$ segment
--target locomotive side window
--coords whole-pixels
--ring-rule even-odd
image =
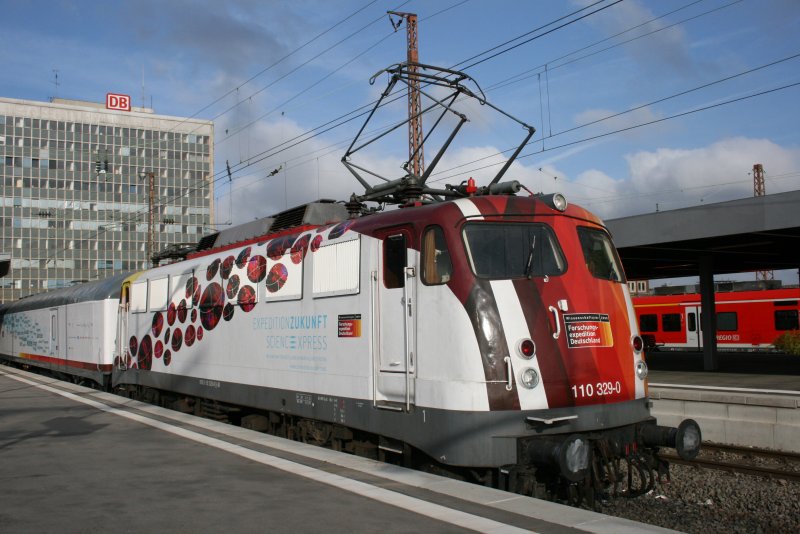
[[[154,279],[149,281],[149,297],[148,299],[150,311],[163,311],[167,309],[168,291],[168,287],[169,277],[162,277],[164,278]]]
[[[312,265],[312,289],[314,298],[354,294],[359,293],[360,253],[360,239],[354,239],[349,241],[340,242],[320,247],[314,254]],[[294,276],[297,286],[293,288],[287,284],[282,286],[281,291],[291,290],[283,296],[280,292],[270,294],[278,297],[270,296],[269,288],[267,288],[266,300],[277,300],[298,299],[302,297],[302,271],[299,271],[300,276]]]
[[[662,330],[665,332],[679,332],[682,330],[681,323],[681,314],[664,314],[662,317]]]
[[[775,329],[783,331],[800,329],[800,324],[798,318],[798,310],[775,310],[774,315]]]
[[[136,282],[132,284],[131,289],[130,311],[134,313],[147,312],[147,303],[148,285],[146,280],[144,281]]]
[[[607,233],[597,229],[582,227],[578,227],[578,233],[584,257],[587,267],[592,275],[601,279],[617,282],[623,282],[624,278],[622,269],[614,247]]]
[[[452,275],[452,264],[442,228],[435,226],[426,230],[423,239],[422,264],[422,280],[425,285],[435,285],[447,283]]]
[[[541,224],[518,224],[472,223],[466,225],[463,233],[469,259],[474,273],[479,277],[493,279],[506,279],[539,276],[553,276],[561,274],[566,271],[566,262],[554,234],[548,226]]]
[[[657,314],[644,314],[639,317],[640,332],[654,332],[658,331],[658,318]]]
[[[717,312],[717,331],[734,331],[738,330],[738,320],[736,312]]]
[[[384,241],[384,256],[383,275],[385,287],[388,289],[404,287],[405,278],[404,269],[406,266],[406,257],[407,253],[406,238],[405,234],[389,235]]]

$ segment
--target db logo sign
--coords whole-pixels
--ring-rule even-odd
[[[118,94],[108,93],[106,97],[106,108],[110,109],[126,111],[131,111],[131,100],[129,95]]]

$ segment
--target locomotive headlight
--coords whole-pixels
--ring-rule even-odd
[[[637,354],[641,352],[642,351],[644,347],[644,343],[643,338],[637,335],[636,335],[632,337],[631,342],[632,346],[634,350]]]
[[[643,360],[639,360],[636,364],[636,374],[639,379],[643,380],[647,377],[648,373],[648,368],[646,362]]]
[[[518,344],[517,349],[520,356],[526,359],[530,359],[535,355],[536,351],[536,347],[534,342],[530,339],[522,339]]]
[[[538,385],[539,381],[539,376],[535,369],[529,367],[523,369],[520,374],[520,382],[525,388],[529,389],[533,389]]]
[[[553,193],[555,194],[544,195],[540,197],[548,206],[561,212],[563,212],[567,209],[568,205],[567,201],[564,195],[560,193]]]
[[[556,209],[561,212],[565,211],[568,205],[567,201],[564,195],[560,193],[556,193],[553,197],[553,203]]]

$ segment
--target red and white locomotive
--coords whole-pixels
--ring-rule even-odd
[[[648,411],[645,365],[630,298],[612,241],[599,219],[577,206],[565,207],[561,197],[538,198],[489,195],[351,219],[339,204],[314,204],[302,209],[307,223],[234,244],[225,244],[190,255],[186,260],[115,279],[30,297],[1,307],[0,351],[6,359],[85,378],[145,397],[208,399],[270,416],[280,434],[292,420],[307,421],[297,428],[321,441],[357,439],[352,432],[376,435],[380,448],[401,453],[416,450],[442,466],[478,468],[499,485],[507,474],[548,482],[550,470],[573,482],[593,477],[592,463],[603,459],[598,447],[620,457],[636,443],[649,468],[658,468],[657,447],[671,444],[690,456],[699,446],[699,430],[689,423],[678,433],[656,426]]]
[[[800,308],[800,289],[795,288],[748,291],[720,292],[715,293],[716,329],[716,341],[720,350],[769,350],[774,348],[774,341],[782,334],[800,328],[797,315]],[[638,319],[640,331],[649,348],[665,350],[699,350],[703,345],[700,316],[702,311],[699,293],[674,295],[642,296],[632,298]]]
[[[423,181],[399,180],[392,189],[372,190],[346,204],[315,203],[208,237],[183,260],[130,275],[32,297],[0,307],[0,353],[7,360],[88,379],[119,392],[176,407],[254,422],[279,435],[430,468],[527,494],[556,497],[579,494],[589,497],[632,484],[622,492],[630,496],[648,490],[667,465],[658,455],[659,447],[676,447],[683,457],[693,457],[700,448],[700,430],[692,420],[676,428],[659,427],[649,411],[645,361],[633,306],[615,248],[601,220],[557,195],[515,196],[519,183],[499,183],[500,173],[487,188],[469,184],[438,191],[426,190]],[[412,198],[405,208],[359,216],[365,201],[385,195]],[[425,204],[420,195],[452,197]],[[621,464],[634,474],[623,478]]]

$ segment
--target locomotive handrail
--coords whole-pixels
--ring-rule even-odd
[[[404,308],[403,312],[405,325],[404,332],[405,360],[405,397],[406,411],[410,413],[411,395],[411,350],[409,324],[409,318],[412,312],[412,303],[409,294],[409,285],[410,281],[415,275],[413,267],[404,267],[404,279],[403,296]]]
[[[505,356],[504,360],[507,366],[507,381],[506,390],[510,392],[513,388],[513,370],[510,356]]]
[[[373,407],[377,407],[377,384],[380,364],[378,360],[380,348],[379,336],[379,323],[377,315],[377,306],[376,301],[378,293],[377,285],[378,283],[378,271],[371,271],[370,298],[370,311],[372,322],[372,347],[373,351],[372,358],[372,364],[374,368],[372,375],[373,399]]]
[[[556,331],[552,335],[554,339],[559,339],[561,331],[560,322],[560,318],[559,314],[558,309],[552,306],[547,307],[553,314],[555,319],[556,327]]]

